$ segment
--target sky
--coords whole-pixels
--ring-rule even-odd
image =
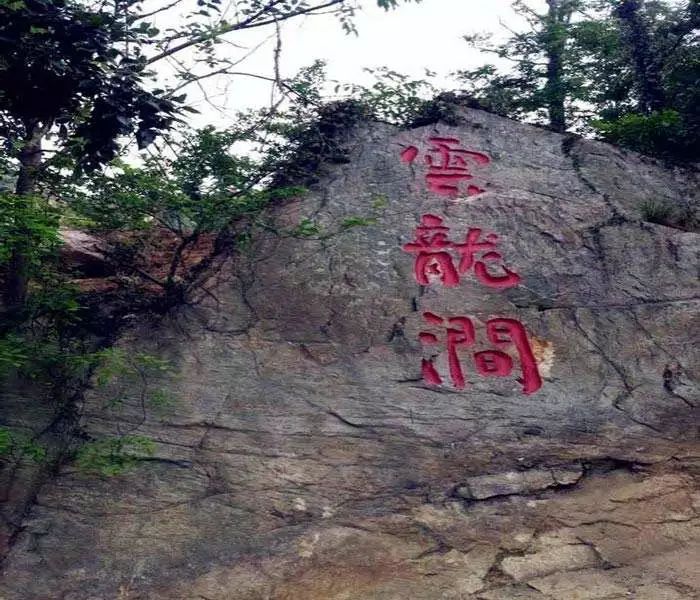
[[[362,71],[364,67],[384,67],[422,79],[426,69],[439,73],[436,82],[441,87],[453,87],[446,77],[449,72],[482,65],[486,58],[468,45],[461,37],[467,33],[490,32],[502,36],[506,33],[499,20],[513,27],[522,25],[511,9],[511,0],[424,0],[418,4],[402,4],[398,9],[387,12],[376,6],[376,0],[361,0],[362,9],[355,18],[358,35],[345,35],[336,17],[331,15],[309,16],[285,22],[282,26],[282,47],[280,69],[282,77],[289,77],[318,58],[326,60],[328,79],[347,83],[371,84],[372,77]],[[225,126],[239,110],[264,106],[270,104],[270,84],[248,77],[217,77],[201,82],[211,103],[205,101],[201,90],[194,84],[187,88],[189,101],[202,113],[192,119],[199,124],[209,123],[217,126]],[[258,50],[236,67],[242,71],[273,76],[274,28],[233,33],[227,38],[238,47],[226,45],[225,52],[241,57],[260,44]]]

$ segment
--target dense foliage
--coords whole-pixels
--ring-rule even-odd
[[[539,13],[525,0],[516,0],[514,10],[528,22],[529,30],[514,32],[504,43],[492,44],[487,36],[466,36],[469,43],[513,65],[510,69],[490,64],[458,74],[463,86],[486,107],[508,116],[546,124],[558,131],[572,130],[597,135],[608,141],[642,152],[670,159],[695,161],[699,159],[700,107],[700,6],[696,0],[684,2],[647,0],[547,0],[547,12]]]

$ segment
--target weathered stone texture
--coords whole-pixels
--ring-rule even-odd
[[[275,226],[289,229],[308,217],[333,235],[314,240],[260,233],[251,248],[218,264],[198,302],[160,321],[134,325],[118,344],[132,352],[157,353],[176,364],[177,377],[151,384],[172,390],[177,402],[162,411],[143,410],[136,387],[119,406],[109,406],[110,390],[97,389],[86,395],[85,432],[94,437],[135,431],[157,440],[157,452],[134,472],[108,480],[89,476],[68,465],[42,489],[6,562],[2,599],[398,600],[691,599],[700,593],[697,477],[698,325],[698,234],[642,221],[641,205],[649,201],[689,204],[698,181],[692,175],[603,144],[570,138],[476,111],[466,111],[463,127],[434,126],[407,131],[376,125],[353,137],[350,164],[332,166],[315,191],[274,211]],[[520,318],[531,335],[545,385],[535,394],[524,396],[515,377],[481,379],[465,359],[470,386],[463,391],[423,384],[420,371],[423,350],[417,339],[424,311],[474,317],[479,332],[493,315]],[[524,278],[519,287],[497,292],[468,277],[457,288],[419,287],[412,277],[413,258],[400,247],[410,240],[422,213],[441,214],[456,238],[472,226],[500,233],[504,261]],[[421,145],[434,133],[455,135],[466,147],[488,153],[494,162],[477,174],[487,193],[473,198],[446,199],[426,191],[422,167],[402,163],[398,155],[408,144]],[[341,231],[343,219],[377,215],[377,224]]]

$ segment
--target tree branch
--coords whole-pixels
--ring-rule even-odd
[[[150,12],[137,15],[134,15],[130,20],[131,23],[135,22],[142,19],[150,17],[170,9],[184,1],[185,0],[174,0],[174,1],[159,8]]]
[[[194,46],[203,42],[215,39],[230,32],[239,30],[250,29],[267,25],[272,24],[281,20],[287,20],[297,16],[308,14],[320,9],[341,4],[348,0],[330,0],[322,4],[311,7],[302,8],[274,18],[256,22],[257,19],[270,12],[275,6],[284,0],[272,0],[268,4],[257,13],[246,19],[240,22],[221,27],[211,32],[200,35],[163,52],[147,60],[145,64],[151,64],[173,55],[187,48]]]
[[[166,97],[171,96],[188,85],[216,75],[225,75],[250,77],[274,83],[306,101],[314,104],[315,102],[305,96],[283,81],[279,81],[275,78],[247,72],[230,71],[225,67],[193,78],[181,84],[169,91]]]

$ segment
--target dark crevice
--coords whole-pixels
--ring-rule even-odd
[[[582,459],[575,463],[547,465],[538,465],[526,470],[543,471],[549,470],[552,475],[552,483],[537,489],[510,492],[497,494],[484,498],[466,498],[458,492],[459,488],[469,486],[466,481],[452,486],[451,490],[447,493],[447,497],[457,499],[467,507],[472,504],[498,503],[513,497],[530,498],[540,498],[547,497],[551,494],[565,493],[579,487],[583,482],[592,477],[604,476],[610,473],[620,471],[630,473],[639,473],[653,463],[641,461],[634,461],[612,457],[598,457],[591,459]],[[563,470],[580,470],[580,476],[570,482],[559,482],[556,478],[556,472]]]

